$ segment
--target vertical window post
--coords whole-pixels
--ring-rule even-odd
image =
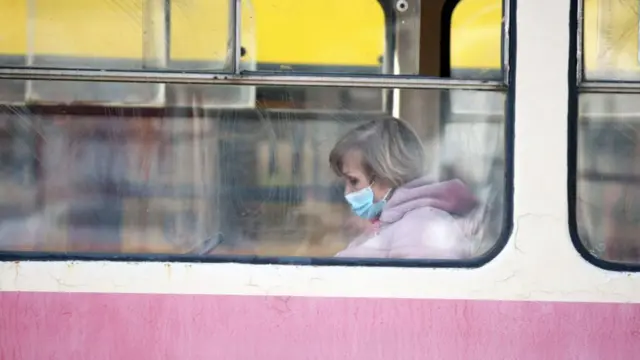
[[[142,39],[143,43],[143,53],[142,68],[159,69],[166,68],[168,63],[169,53],[170,30],[169,26],[170,8],[169,0],[147,0],[144,2]]]
[[[230,45],[231,43],[230,50],[231,55],[230,58],[230,72],[236,74],[240,74],[241,48],[241,15],[242,17],[241,9],[242,7],[241,0],[230,0]]]
[[[436,77],[440,77],[440,67],[441,51],[440,38],[442,21],[441,16],[443,5],[446,0],[423,2],[413,0],[407,1],[395,0],[393,11],[397,13],[395,33],[396,48],[394,53],[396,73]],[[408,89],[394,89],[393,116],[404,119],[411,123],[425,141],[428,157],[426,167],[438,170],[440,125],[442,91],[429,91],[425,92]]]

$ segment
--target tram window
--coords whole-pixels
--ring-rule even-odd
[[[612,262],[640,262],[640,242],[637,237],[640,232],[640,140],[640,107],[637,100],[637,95],[611,94],[582,94],[580,98],[579,136],[578,140],[577,195],[576,209],[579,237],[589,251],[598,257]]]
[[[597,258],[613,263],[640,264],[640,242],[637,235],[640,231],[640,139],[638,135],[640,128],[640,108],[637,94],[594,93],[586,92],[578,95],[576,194],[575,210],[577,235],[586,249]],[[640,73],[638,45],[638,0],[583,0],[583,65],[585,78],[589,81],[640,81]]]
[[[388,74],[446,76],[461,78],[482,78],[501,79],[501,38],[502,0],[446,0],[442,1],[396,0],[357,0],[353,1],[329,0],[314,2],[302,2],[294,0],[254,0],[259,69],[295,72],[340,72],[371,74]],[[441,16],[451,4],[456,5],[451,16]],[[441,21],[446,22],[442,28],[449,30],[450,34],[441,33]],[[421,47],[430,49],[428,53],[420,54]],[[403,48],[401,56],[396,52]]]
[[[589,80],[640,80],[640,75],[638,25],[639,18],[638,13],[638,0],[582,0],[584,11],[584,26],[583,45],[585,78]]]
[[[344,197],[344,185],[329,168],[329,153],[341,135],[358,125],[376,119],[391,118],[380,111],[383,90],[362,88],[280,87],[260,88],[256,96],[257,108],[229,109],[201,105],[201,93],[212,91],[210,86],[177,87],[167,84],[165,106],[124,107],[87,105],[0,105],[0,249],[8,251],[87,252],[98,253],[240,255],[333,257],[372,225],[352,215]],[[446,193],[460,205],[444,208],[440,216],[455,223],[469,241],[457,243],[455,233],[449,240],[458,247],[446,253],[421,249],[420,236],[414,237],[416,249],[390,256],[387,250],[363,255],[369,257],[478,257],[495,244],[502,229],[504,180],[504,92],[477,91],[413,90],[415,97],[445,97],[448,105],[442,108],[439,133],[424,132],[427,119],[421,118],[409,124],[426,144],[436,144],[440,155],[427,165],[433,180],[462,179],[479,204],[473,207],[461,193]],[[429,194],[415,194],[419,205]],[[417,221],[418,229],[425,219],[397,221]],[[383,229],[378,238],[388,240]]]
[[[51,67],[136,70],[173,68],[179,69],[226,70],[230,65],[228,46],[230,42],[230,2],[226,0],[167,1],[161,0],[42,0],[35,1],[19,0],[0,0],[0,26],[4,36],[0,37],[0,64]],[[246,57],[241,63],[244,68],[252,69]]]
[[[455,7],[451,19],[451,30],[450,57],[451,77],[455,78],[496,80],[504,78],[501,71],[501,51],[502,43],[501,39],[502,29],[501,22],[503,17],[502,0],[460,0]]]
[[[418,0],[323,0],[309,1],[287,0],[242,0],[241,38],[242,54],[240,65],[242,70],[262,70],[267,71],[423,75],[475,79],[501,79],[501,38],[502,0],[446,0],[422,2]],[[1,29],[6,36],[0,37],[0,65],[111,69],[161,69],[226,71],[230,69],[230,0],[198,0],[182,1],[146,0],[125,1],[99,0],[0,0],[0,8],[7,9],[0,14]],[[441,16],[450,4],[456,4],[451,17]],[[430,49],[421,54],[420,48]],[[450,34],[440,33],[447,28]]]
[[[390,59],[385,59],[385,41],[386,31],[384,7],[388,8],[387,12],[394,18],[399,13],[393,6],[393,1],[385,1],[384,6],[377,0],[354,0],[350,1],[336,0],[306,1],[288,0],[253,0],[258,58],[258,69],[293,72],[318,72],[378,74],[383,73],[383,61],[393,61],[392,54]],[[419,31],[419,1],[413,0],[410,7],[408,1],[401,16],[406,18],[413,34]],[[393,36],[393,24],[389,23],[389,36]],[[393,47],[395,40],[391,37],[389,45]],[[392,63],[390,69],[387,73],[393,73]]]

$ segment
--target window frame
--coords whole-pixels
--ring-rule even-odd
[[[581,94],[640,94],[640,81],[616,80],[587,80],[585,75],[584,56],[584,0],[571,0],[569,25],[570,29],[569,47],[569,69],[568,80],[569,84],[568,125],[568,141],[567,158],[568,174],[567,178],[569,234],[574,247],[581,257],[593,266],[605,270],[620,272],[640,272],[640,263],[618,262],[603,259],[590,252],[581,238],[579,232],[577,208],[578,200],[578,162],[579,120],[580,116],[579,107],[579,99]]]
[[[459,90],[500,92],[505,94],[504,115],[504,153],[505,157],[503,219],[500,235],[491,249],[481,256],[467,260],[403,259],[379,259],[374,258],[352,259],[279,256],[233,255],[208,255],[151,254],[67,253],[16,251],[0,251],[0,261],[17,261],[32,260],[39,261],[82,260],[188,262],[296,265],[376,266],[393,267],[459,268],[478,268],[493,260],[505,247],[512,233],[513,226],[514,138],[516,46],[516,18],[517,0],[502,0],[503,20],[501,26],[502,80],[468,80],[416,75],[389,75],[375,74],[369,75],[313,73],[298,73],[292,74],[257,71],[242,71],[239,65],[241,54],[239,22],[241,18],[240,9],[241,0],[232,0],[234,5],[232,11],[234,31],[232,63],[232,72],[212,72],[182,71],[170,69],[158,71],[73,69],[0,66],[0,80],[41,80],[175,84],[228,85],[329,87],[356,87],[390,89]],[[441,54],[441,59],[449,60],[451,14],[461,0],[443,0],[441,28],[448,27],[441,35],[447,42],[440,46],[445,54]],[[441,74],[451,74],[450,62],[440,64]]]

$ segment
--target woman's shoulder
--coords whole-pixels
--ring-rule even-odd
[[[428,258],[439,259],[464,258],[468,256],[467,245],[468,241],[458,225],[455,218],[447,212],[434,208],[419,208],[406,213],[404,217],[390,227],[391,242],[392,252],[396,253],[395,257]]]
[[[395,223],[401,228],[410,228],[423,227],[435,222],[440,223],[450,223],[455,226],[455,217],[444,210],[432,207],[420,207],[406,212],[402,219],[401,219]]]
[[[409,212],[399,221],[395,224],[396,232],[400,232],[404,236],[411,234],[415,235],[420,234],[424,235],[425,233],[430,236],[445,236],[450,240],[464,237],[459,227],[456,222],[456,218],[447,212],[436,208],[425,208],[416,209]]]

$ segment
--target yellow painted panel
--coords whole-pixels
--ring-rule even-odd
[[[452,19],[451,40],[451,68],[499,69],[501,66],[502,0],[463,0],[455,7]]]
[[[142,59],[144,37],[145,11],[154,0],[35,0],[35,8],[31,9],[32,23],[28,22],[27,0],[0,0],[0,29],[0,54],[21,55],[27,53],[29,40],[27,34],[31,35],[32,47],[36,54],[78,57],[105,58]],[[226,52],[228,29],[228,0],[223,0],[172,1],[172,55],[179,59],[223,60]],[[160,26],[164,19],[161,11],[150,12],[146,10],[155,26]]]
[[[285,64],[361,65],[378,66],[378,56],[383,55],[384,43],[384,15],[382,9],[376,0],[253,0],[257,32],[258,62]]]
[[[227,51],[230,32],[230,15],[229,0],[183,0],[171,2],[171,58],[177,60],[220,61],[224,61]]]
[[[27,24],[26,20],[27,9],[25,0],[0,0],[0,54],[21,55],[25,54],[27,50]]]
[[[143,30],[142,25],[144,0],[35,0],[35,4],[33,24],[33,41],[36,54],[89,57],[124,58],[142,59],[142,39]]]
[[[332,0],[314,1],[282,0],[254,0],[253,4],[246,2],[243,7],[244,12],[242,33],[243,45],[250,48],[256,47],[258,62],[314,64],[376,65],[378,56],[382,54],[384,35],[384,21],[381,8],[375,0]],[[36,54],[90,57],[141,59],[143,50],[143,12],[146,0],[36,0],[32,30]],[[226,54],[229,9],[227,0],[184,0],[172,2],[171,57],[180,60],[223,61]],[[7,9],[1,15],[3,33],[12,35],[0,37],[0,54],[23,55],[27,50],[27,0],[0,0],[0,8]]]
[[[589,72],[604,72],[613,73],[617,71],[636,72],[640,69],[638,62],[638,0],[584,0],[584,53],[585,69],[589,78]]]

